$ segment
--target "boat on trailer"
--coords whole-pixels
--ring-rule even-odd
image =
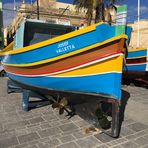
[[[16,33],[13,50],[2,53],[3,57],[2,64],[9,78],[15,82],[24,89],[36,92],[46,97],[51,96],[59,96],[62,98],[68,98],[70,94],[88,96],[97,97],[99,101],[99,97],[104,98],[100,101],[108,101],[112,103],[112,128],[111,135],[116,138],[119,134],[119,109],[121,98],[121,84],[123,64],[124,53],[126,49],[125,44],[127,37],[124,33],[119,34],[119,30],[118,26],[111,26],[104,23],[100,23],[77,30],[77,27],[58,24],[51,24],[46,22],[34,20],[29,20],[25,19],[21,24]]]

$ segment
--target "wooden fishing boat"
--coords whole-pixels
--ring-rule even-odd
[[[16,33],[15,48],[13,51],[7,52],[4,53],[5,57],[3,60],[4,69],[5,69],[11,79],[23,84],[29,87],[30,86],[37,88],[43,88],[49,90],[49,89],[61,91],[73,91],[87,93],[101,93],[111,95],[117,99],[121,99],[121,92],[120,88],[121,82],[122,66],[125,38],[126,40],[126,35],[122,35],[118,36],[115,35],[115,27],[110,26],[102,23],[95,25],[79,30],[74,31],[73,26],[53,25],[44,23],[44,27],[51,27],[54,34],[48,34],[54,38],[41,42],[35,37],[39,32],[35,33],[36,29],[28,28],[35,23],[31,21],[26,21],[21,25],[20,30]],[[42,27],[43,23],[37,22],[36,21],[36,25]],[[24,29],[24,35],[19,36],[22,28]],[[40,42],[35,44],[34,43],[36,38]],[[23,46],[21,49],[15,49],[19,46]],[[68,31],[72,31],[74,32],[69,33],[65,33]],[[107,81],[108,85],[103,82]],[[64,36],[60,34],[64,32]],[[43,36],[47,36],[47,34],[43,34]],[[32,38],[33,33],[34,33],[34,38]],[[56,33],[61,36],[54,37],[58,35]],[[58,28],[57,30],[54,28]],[[33,32],[29,32],[32,30]]]
[[[130,48],[128,52],[128,56],[126,60],[126,64],[124,68],[124,78],[133,79],[140,79],[147,80],[148,82],[148,49],[146,48],[140,48],[134,49]]]
[[[16,33],[14,44],[14,49],[11,51],[5,52],[2,54],[4,57],[2,63],[4,68],[7,73],[8,77],[19,85],[24,89],[31,90],[39,93],[45,96],[51,96],[57,94],[62,96],[67,96],[67,94],[75,94],[92,96],[98,97],[100,96],[108,99],[112,102],[114,106],[112,126],[112,136],[117,137],[119,133],[119,106],[121,98],[121,83],[123,64],[123,60],[125,48],[125,42],[127,37],[124,33],[122,34],[117,33],[116,28],[118,26],[112,26],[102,23],[96,24],[76,31],[76,27],[57,24],[51,24],[41,21],[29,20],[25,20],[20,26]]]

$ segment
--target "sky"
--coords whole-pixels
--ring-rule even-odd
[[[137,20],[137,12],[138,0],[117,0],[120,1],[116,4],[127,4],[128,6],[128,16],[127,21],[129,22],[133,22]],[[5,26],[9,25],[10,21],[14,18],[15,14],[12,10],[13,10],[14,5],[13,4],[14,0],[2,0],[3,4],[3,9],[4,7],[3,11],[4,19],[4,26]],[[140,19],[148,19],[148,0],[140,0],[140,5],[141,3],[140,7],[141,11],[140,15]],[[57,1],[69,3],[73,3],[73,0],[59,0]],[[16,2],[16,6],[18,7],[22,1],[23,0],[15,0]],[[34,3],[35,0],[26,0],[26,2],[31,3],[31,1],[33,1]],[[8,10],[9,9],[11,10]]]

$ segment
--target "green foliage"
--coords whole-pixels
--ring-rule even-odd
[[[105,7],[107,7],[112,4],[113,4],[117,1],[120,1],[118,0],[74,0],[74,4],[76,5],[76,8],[79,12],[79,10],[84,9],[86,10],[86,20],[87,20],[89,25],[90,25],[93,17],[93,14],[94,10],[96,12],[95,15],[95,23],[99,22],[104,21],[104,11]]]

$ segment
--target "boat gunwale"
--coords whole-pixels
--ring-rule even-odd
[[[96,26],[104,24],[105,23],[101,22],[84,28],[82,29],[76,30],[69,33],[64,34],[51,39],[46,40],[32,45],[21,48],[20,48],[10,51],[2,53],[1,55],[10,55],[17,54],[30,51],[33,50],[35,50],[39,48],[53,44],[58,42],[61,41],[65,40],[69,38],[73,38],[73,37],[87,33],[91,31],[92,31],[96,30]]]
[[[48,63],[49,62],[53,62],[61,59],[66,58],[70,56],[72,56],[83,52],[86,51],[90,50],[96,47],[103,46],[105,44],[111,43],[111,42],[122,39],[126,39],[128,38],[127,35],[123,34],[122,35],[113,37],[114,38],[111,38],[100,43],[100,42],[89,46],[81,49],[79,49],[75,51],[68,53],[66,53],[62,55],[60,55],[56,57],[51,58],[36,62],[25,64],[14,64],[6,63],[2,62],[3,65],[17,67],[28,67],[35,66]]]
[[[130,49],[127,51],[131,53],[133,52],[136,52],[146,50],[148,50],[148,48],[146,47],[142,47],[142,48]]]
[[[138,57],[134,56],[136,57],[132,57],[128,58],[127,56],[126,60],[129,60],[132,59],[130,60],[135,59],[147,58],[147,56],[136,56]]]

